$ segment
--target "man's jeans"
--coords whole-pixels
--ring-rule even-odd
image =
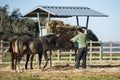
[[[82,67],[82,68],[86,68],[86,59],[87,51],[87,47],[82,47],[84,48],[79,48],[78,51],[78,53],[76,57],[76,62],[75,67],[78,68],[80,67],[80,60],[82,59],[83,60]]]

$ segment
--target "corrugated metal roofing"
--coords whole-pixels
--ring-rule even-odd
[[[31,11],[23,15],[25,17],[37,17],[37,12],[39,12],[41,18],[42,17],[47,17],[49,12],[50,14],[50,16],[53,17],[66,17],[79,16],[83,16],[98,17],[108,17],[108,15],[106,15],[100,12],[94,10],[87,7],[74,7],[68,6],[70,7],[66,6],[39,6],[37,7]]]

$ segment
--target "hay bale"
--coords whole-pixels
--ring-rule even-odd
[[[56,33],[61,35],[60,36],[58,39],[59,47],[63,49],[68,49],[73,48],[73,43],[69,40],[76,35],[76,27],[72,27],[71,25],[67,24],[65,24],[61,21],[52,20],[51,22],[50,20],[49,27],[50,28],[52,33]]]

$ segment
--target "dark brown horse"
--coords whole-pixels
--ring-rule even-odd
[[[9,51],[11,52],[12,63],[11,68],[16,70],[16,64],[17,66],[17,71],[20,72],[19,63],[24,54],[25,54],[27,55],[26,60],[25,69],[27,69],[27,65],[29,60],[30,55],[31,55],[31,59],[30,66],[31,70],[33,67],[32,68],[32,63],[34,55],[34,54],[38,54],[39,64],[39,68],[41,65],[42,54],[43,55],[44,55],[46,62],[43,68],[43,69],[47,66],[48,62],[48,60],[49,60],[46,52],[49,50],[50,51],[50,55],[51,65],[52,67],[52,61],[51,57],[52,53],[51,51],[53,47],[54,48],[57,44],[57,41],[58,35],[54,34],[50,34],[45,36],[44,36],[40,38],[33,38],[24,36],[16,38],[13,38],[10,43],[10,47]]]

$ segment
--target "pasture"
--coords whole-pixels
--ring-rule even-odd
[[[12,70],[11,71],[11,67],[10,63],[11,59],[10,53],[6,53],[8,54],[2,56],[0,67],[0,80],[120,80],[120,52],[118,51],[116,52],[111,50],[112,49],[116,47],[114,46],[112,48],[111,44],[110,46],[106,46],[102,48],[106,48],[110,49],[110,51],[103,52],[101,51],[101,47],[99,46],[95,47],[97,46],[88,47],[89,49],[87,57],[87,65],[88,65],[87,69],[81,69],[83,68],[78,69],[74,69],[74,63],[75,56],[73,51],[64,51],[60,52],[58,51],[54,51],[52,56],[53,64],[52,69],[50,69],[50,62],[48,65],[45,71],[43,71],[40,69],[38,69],[38,64],[37,57],[34,57],[34,61],[33,68],[35,69],[30,69],[30,67],[28,64],[28,70],[24,70],[24,63],[26,58],[24,57],[21,62],[21,69],[24,71],[21,73],[17,73]],[[43,58],[42,66],[42,68],[45,63]],[[115,46],[117,47],[115,48],[119,48],[119,46]]]
[[[24,72],[17,74],[19,73],[17,73],[12,70],[11,71],[11,66],[9,62],[10,62],[10,56],[9,52],[3,60],[5,62],[7,61],[7,65],[6,63],[1,64],[0,67],[0,80],[119,80],[120,78],[120,66],[118,65],[109,65],[110,63],[105,65],[105,64],[90,65],[89,63],[89,67],[88,65],[87,69],[81,69],[83,68],[78,69],[74,69],[74,60],[73,58],[72,62],[66,57],[69,57],[68,54],[64,54],[60,56],[64,58],[59,59],[61,60],[59,61],[55,61],[58,59],[54,58],[58,56],[55,54],[53,54],[53,65],[52,69],[50,69],[50,65],[49,63],[47,67],[44,72],[43,70],[42,72],[42,70],[38,68],[38,65],[36,61],[36,58],[34,58],[34,63],[33,68],[35,69],[30,69],[30,67],[28,64],[28,70],[24,70],[24,66],[25,56],[22,60],[21,64],[21,68],[23,71]],[[45,63],[43,59],[42,66],[42,68]],[[94,55],[95,58],[95,56],[97,57],[98,55]],[[109,55],[104,55],[107,56]],[[74,58],[74,55],[73,56]]]
[[[83,68],[78,69],[74,69],[74,66],[73,65],[65,64],[61,64],[57,63],[53,65],[52,69],[49,69],[49,65],[45,71],[40,71],[42,70],[38,69],[37,65],[33,65],[35,66],[34,69],[25,70],[24,72],[20,73],[19,74],[11,70],[10,65],[8,64],[0,65],[0,80],[120,80],[120,67],[118,66],[95,66],[87,67],[87,69],[81,69]],[[21,66],[23,67],[22,64]]]

